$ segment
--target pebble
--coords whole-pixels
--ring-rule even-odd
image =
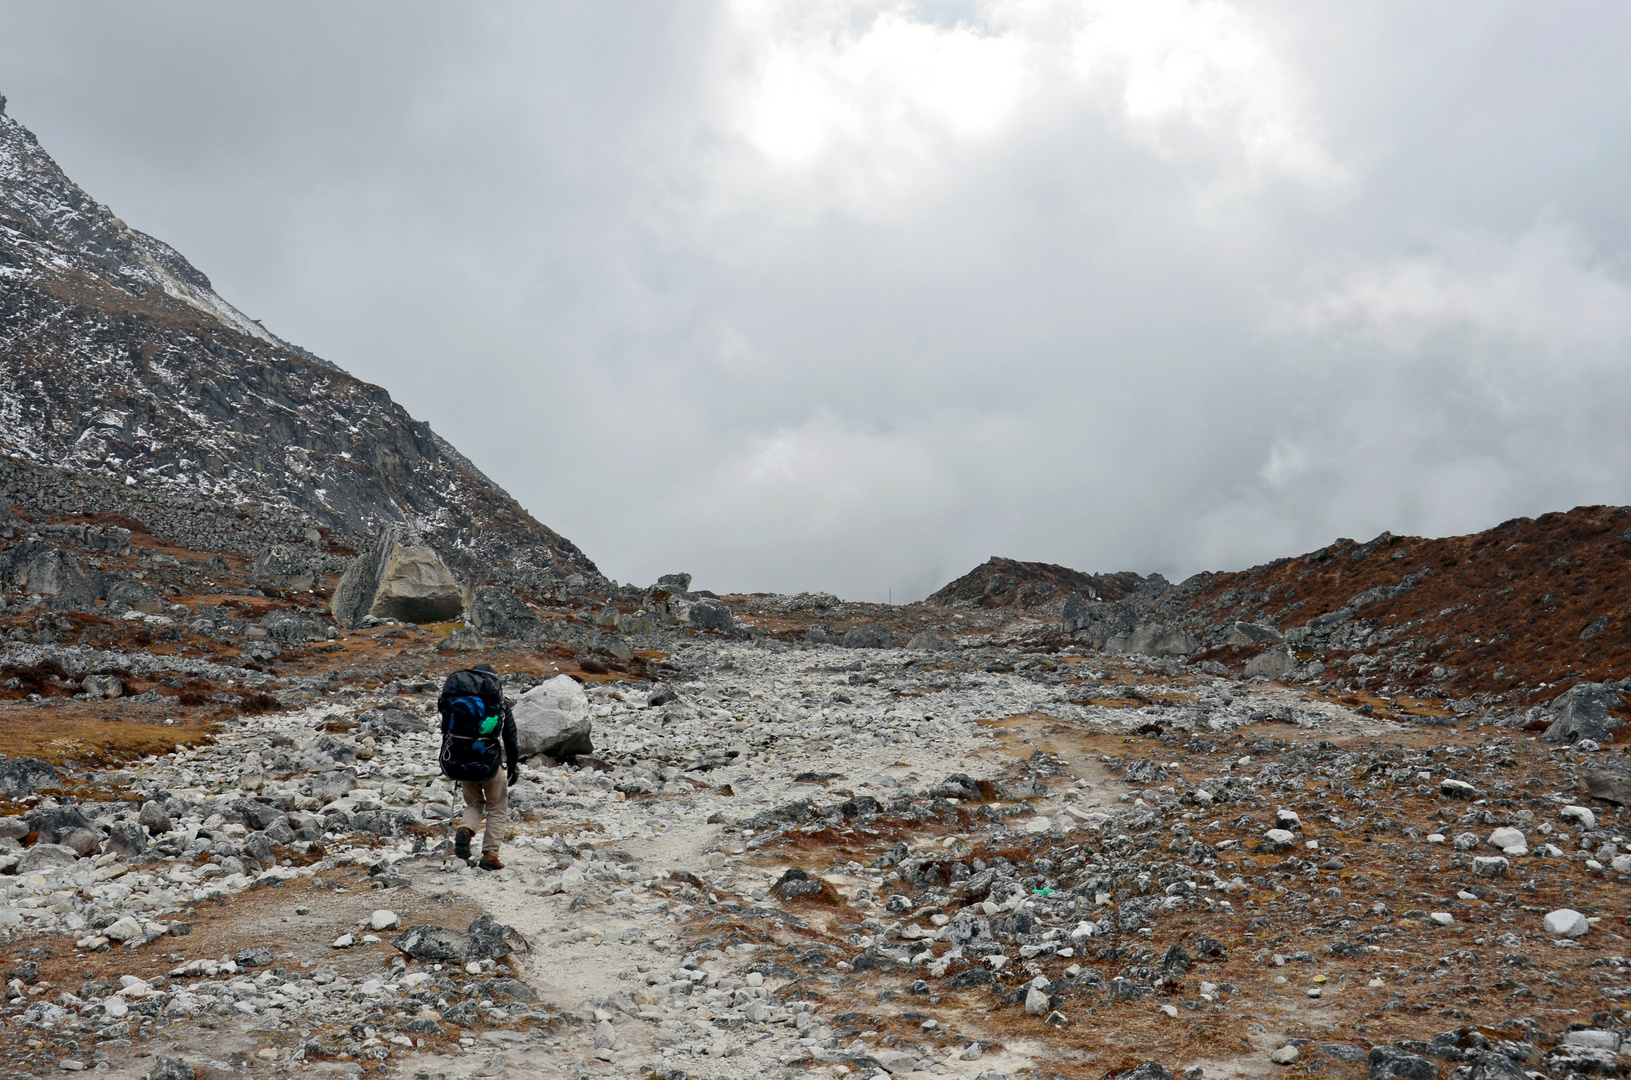
[[[1290,1065],[1295,1063],[1299,1060],[1300,1054],[1299,1049],[1295,1046],[1290,1044],[1279,1047],[1270,1053],[1270,1059],[1274,1064],[1283,1065]]]

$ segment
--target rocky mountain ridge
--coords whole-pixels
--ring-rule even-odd
[[[15,464],[72,470],[77,513],[129,513],[132,497],[185,506],[195,520],[270,513],[296,518],[344,546],[359,546],[388,521],[409,524],[437,546],[474,563],[544,579],[599,578],[598,569],[574,544],[540,523],[426,424],[413,418],[384,391],[275,336],[215,294],[208,279],[171,247],[128,226],[67,177],[28,130],[0,108],[0,446]]]

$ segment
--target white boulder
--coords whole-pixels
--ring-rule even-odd
[[[1544,916],[1543,926],[1548,934],[1573,938],[1582,936],[1589,932],[1590,924],[1587,918],[1579,912],[1572,909],[1557,909]]]
[[[518,699],[513,708],[517,731],[519,755],[524,758],[539,754],[545,754],[558,759],[592,752],[590,711],[587,697],[580,683],[565,675],[560,675],[534,687]]]

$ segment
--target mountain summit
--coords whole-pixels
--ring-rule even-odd
[[[184,502],[196,512],[233,514],[260,509],[290,512],[345,538],[366,542],[386,522],[407,524],[437,546],[493,566],[548,578],[600,578],[597,568],[575,545],[539,522],[450,444],[391,400],[388,393],[277,337],[216,294],[208,278],[169,245],[130,227],[69,179],[24,126],[7,115],[0,96],[0,449],[16,464],[70,468],[84,491],[139,491]],[[116,507],[86,505],[87,513]]]

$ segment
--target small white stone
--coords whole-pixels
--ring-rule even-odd
[[[1286,830],[1277,828],[1268,830],[1264,833],[1264,839],[1270,843],[1277,846],[1289,845],[1294,842],[1295,838],[1294,834]]]
[[[1455,921],[1453,914],[1446,912],[1433,912],[1428,917],[1431,921],[1441,926],[1447,926],[1452,925]]]
[[[1426,836],[1425,841],[1430,844],[1440,844],[1445,843],[1447,838],[1443,834],[1437,833],[1431,833]]]
[[[1029,834],[1042,834],[1050,831],[1053,823],[1050,817],[1042,815],[1038,815],[1025,822],[1024,831]]]
[[[395,912],[387,909],[380,909],[373,911],[369,921],[369,926],[372,931],[379,932],[395,929],[400,926],[400,919]]]
[[[1176,1018],[1179,1015],[1176,1006],[1170,1005],[1162,1005],[1160,1008],[1163,1013],[1170,1017]]]
[[[355,937],[350,933],[346,933],[337,938],[331,945],[332,948],[339,949],[349,948],[356,943]]]
[[[1515,828],[1509,827],[1501,827],[1494,830],[1488,838],[1488,843],[1492,846],[1504,851],[1510,848],[1518,846],[1526,846],[1526,838],[1523,832]]]
[[[1297,1062],[1300,1056],[1298,1048],[1290,1044],[1276,1049],[1270,1055],[1270,1059],[1273,1063],[1281,1065],[1289,1065]]]
[[[1575,805],[1566,805],[1559,812],[1560,817],[1576,820],[1584,830],[1592,830],[1596,828],[1596,818],[1594,812],[1586,807]]]

